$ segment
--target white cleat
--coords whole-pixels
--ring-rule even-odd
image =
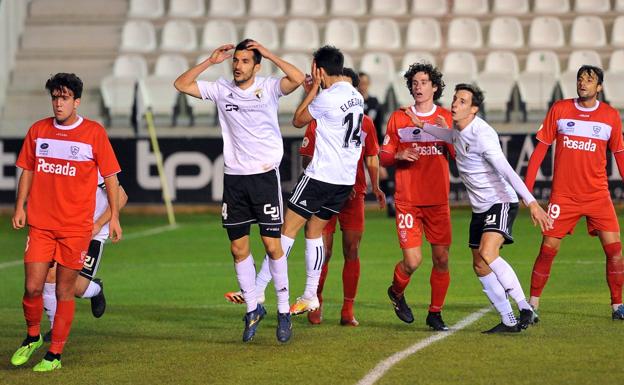
[[[295,303],[290,307],[290,311],[291,315],[296,315],[311,311],[317,310],[321,306],[318,299],[316,296],[310,299],[302,297],[298,297]]]

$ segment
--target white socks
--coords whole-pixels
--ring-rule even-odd
[[[43,296],[44,310],[46,313],[50,322],[50,329],[52,329],[54,321],[55,313],[56,313],[57,301],[55,292],[56,284],[54,283],[44,283]]]
[[[247,312],[256,310],[257,306],[257,300],[255,286],[256,271],[253,257],[251,254],[245,259],[235,264],[235,269],[237,277],[242,294],[247,306]]]
[[[97,284],[92,281],[90,281],[88,286],[85,291],[81,297],[82,298],[91,298],[97,295],[101,292],[101,286]]]
[[[482,284],[484,292],[492,304],[501,316],[502,321],[505,325],[512,326],[517,323],[511,305],[506,296],[505,290],[494,273],[491,273],[482,277],[478,277]]]
[[[530,306],[527,301],[524,293],[516,274],[513,269],[503,258],[499,256],[488,265],[495,274],[498,280],[508,294],[517,304],[520,310],[526,309],[530,309]]]
[[[287,258],[286,255],[277,260],[269,259],[268,264],[270,268],[270,272],[273,278],[276,292],[278,312],[281,313],[289,313],[290,308],[289,299],[289,284]]]
[[[305,257],[306,263],[306,283],[303,297],[307,299],[316,298],[317,294],[317,290],[324,261],[324,246],[322,237],[312,239],[306,239]]]

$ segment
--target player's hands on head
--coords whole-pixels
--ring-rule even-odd
[[[424,126],[424,122],[420,120],[410,107],[409,109],[404,110],[405,112],[410,118],[412,122],[416,127],[421,128]]]
[[[23,207],[19,207],[17,208],[16,208],[15,212],[12,218],[12,224],[14,229],[18,230],[24,227],[26,223],[26,213]]]
[[[235,48],[236,47],[232,44],[225,44],[215,49],[212,53],[208,59],[212,64],[218,64],[222,62],[227,59],[232,57],[232,54],[231,54],[227,52]]]
[[[542,208],[537,202],[538,201],[534,201],[529,204],[530,213],[534,226],[539,225],[542,231],[551,230],[553,227],[553,220]]]
[[[315,60],[314,62],[313,60],[311,68],[311,72],[312,82],[311,89],[316,89],[320,88],[322,77],[320,68],[317,68]]]
[[[269,50],[265,47],[256,41],[251,40],[247,45],[246,48],[249,50],[256,49],[263,57],[267,58],[271,54]]]
[[[307,93],[309,93],[313,85],[313,79],[311,75],[310,74],[306,74],[305,77],[303,84],[304,91]]]

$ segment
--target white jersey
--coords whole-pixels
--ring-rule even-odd
[[[283,154],[283,143],[278,120],[278,100],[283,94],[280,87],[280,79],[271,77],[264,77],[256,76],[252,86],[244,90],[235,85],[234,81],[220,78],[215,82],[196,81],[202,98],[216,103],[224,144],[224,173],[232,175],[247,175],[263,173],[279,167]]]
[[[518,198],[512,186],[486,159],[503,155],[497,132],[489,124],[479,117],[475,117],[471,123],[461,131],[453,129],[453,143],[456,153],[456,163],[461,178],[467,190],[473,213],[481,213],[487,211],[491,206],[497,203],[509,203],[518,202]]]
[[[356,177],[357,166],[361,153],[363,141],[361,134],[364,101],[360,93],[347,82],[342,81],[334,83],[329,89],[320,92],[308,107],[309,113],[317,122],[314,156],[305,171],[306,175],[316,180],[337,185],[354,185]]]
[[[96,201],[94,214],[93,218],[94,222],[109,208],[108,199],[104,182],[104,178],[100,174],[98,170],[98,187],[96,190]],[[91,238],[104,242],[108,238],[109,234],[109,222],[107,222],[96,235]]]

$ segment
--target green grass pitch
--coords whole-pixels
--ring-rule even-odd
[[[25,326],[22,314],[23,267],[17,262],[22,256],[26,231],[13,232],[8,216],[0,217],[0,384],[355,384],[384,359],[434,334],[424,325],[429,297],[430,250],[426,246],[423,265],[414,275],[405,295],[417,320],[408,326],[397,319],[385,294],[400,254],[393,220],[373,211],[367,213],[366,231],[361,246],[361,277],[355,309],[360,328],[346,328],[339,325],[342,298],[340,236],[336,237],[335,251],[325,289],[324,323],[319,326],[310,326],[304,314],[293,319],[293,338],[288,344],[280,345],[275,339],[275,295],[271,284],[267,293],[267,315],[251,344],[241,343],[243,306],[226,303],[222,293],[237,288],[227,237],[217,215],[179,215],[180,228],[154,235],[127,239],[116,245],[107,244],[98,276],[104,279],[108,306],[105,316],[97,320],[91,316],[88,300],[78,300],[76,316],[63,359],[63,369],[54,373],[34,374],[31,367],[43,356],[45,349],[39,350],[23,368],[13,368],[8,359],[24,337]],[[377,383],[386,384],[559,384],[614,383],[620,380],[619,341],[624,331],[624,323],[611,321],[608,290],[605,279],[605,259],[598,240],[588,237],[583,220],[572,237],[568,237],[554,263],[551,279],[543,294],[540,312],[542,322],[517,336],[483,335],[479,333],[499,322],[494,310],[466,328],[411,355],[390,369]],[[451,283],[443,315],[450,326],[489,304],[473,272],[466,234],[471,213],[464,209],[452,209],[454,241],[450,253]],[[514,227],[515,244],[501,250],[518,274],[527,295],[532,264],[539,247],[540,232],[531,225],[526,209],[522,209]],[[299,237],[289,260],[291,301],[302,292],[304,284],[303,242]],[[123,215],[122,223],[126,237],[165,225],[165,217]],[[256,227],[251,237],[258,267],[263,255]],[[42,324],[48,326],[45,314]]]

